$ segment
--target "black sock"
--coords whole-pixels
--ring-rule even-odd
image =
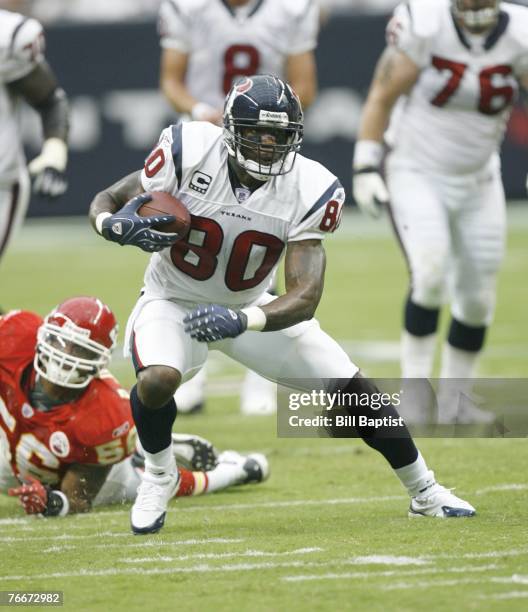
[[[171,399],[167,404],[156,410],[146,408],[139,398],[137,392],[137,385],[134,385],[130,393],[130,400],[133,416],[137,429],[139,439],[145,451],[153,454],[162,451],[172,444],[171,436],[172,430],[172,426],[176,418],[177,411],[174,399]]]
[[[381,453],[389,463],[394,470],[415,462],[418,456],[418,452],[410,433],[405,424],[395,425],[400,417],[392,404],[382,406],[378,409],[371,408],[372,401],[366,407],[360,398],[365,398],[367,394],[379,398],[380,392],[372,382],[360,376],[356,376],[341,390],[341,394],[348,393],[358,401],[345,401],[342,407],[350,414],[356,416],[356,424],[360,416],[364,416],[370,419],[378,419],[387,417],[388,424],[378,427],[362,426],[356,425],[348,436],[342,429],[330,431],[331,435],[336,435],[340,437],[361,437],[366,444]]]

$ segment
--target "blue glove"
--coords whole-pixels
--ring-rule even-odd
[[[131,245],[136,246],[147,252],[155,252],[171,246],[181,237],[175,233],[165,233],[152,229],[152,225],[174,221],[175,217],[171,215],[142,217],[136,213],[142,205],[153,198],[148,194],[144,193],[133,198],[120,210],[103,221],[101,231],[103,237],[121,245]]]
[[[247,330],[247,317],[243,312],[234,310],[217,304],[211,304],[209,305],[199,305],[184,318],[185,330],[191,337],[201,342],[212,342],[226,338],[233,338],[238,336]]]

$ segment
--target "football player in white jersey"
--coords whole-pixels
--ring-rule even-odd
[[[257,73],[274,74],[287,80],[296,92],[305,108],[314,100],[317,84],[314,50],[317,42],[319,14],[316,0],[302,0],[293,3],[286,0],[165,0],[161,5],[159,27],[162,51],[161,58],[161,88],[175,110],[195,120],[207,120],[221,125],[223,104],[227,93],[238,78]],[[270,414],[276,411],[276,386],[248,371],[241,391],[241,409],[244,414]],[[192,412],[202,407],[204,401],[205,369],[178,390],[176,400],[181,410]]]
[[[67,161],[68,105],[65,93],[58,85],[56,78],[45,60],[44,53],[45,42],[42,28],[38,22],[17,13],[0,10],[0,258],[4,252],[13,231],[22,221],[29,201],[29,182],[20,134],[19,119],[20,101],[25,99],[37,112],[41,118],[44,142],[40,155],[30,162],[28,168],[34,179],[33,186],[36,193],[51,198],[61,195],[66,189],[65,169]]]
[[[451,306],[451,323],[442,356],[441,377],[466,379],[468,388],[494,312],[496,277],[503,257],[505,234],[505,204],[498,153],[509,114],[520,85],[528,85],[528,8],[494,0],[412,0],[397,7],[387,30],[388,45],[378,64],[363,112],[354,159],[354,196],[361,209],[377,216],[380,204],[389,203],[391,218],[410,270],[411,286],[405,309],[401,351],[402,375],[407,378],[426,378],[431,376],[440,308],[447,298]],[[439,421],[447,423],[474,419],[489,420],[491,415],[472,409],[470,414],[459,413],[446,383],[439,395]],[[387,190],[381,174],[384,134],[390,150],[386,165]]]
[[[170,446],[172,426],[176,416],[175,389],[203,365],[209,348],[220,351],[271,380],[296,379],[299,386],[313,386],[305,379],[326,380],[356,397],[370,398],[377,388],[361,374],[338,344],[321,330],[313,316],[322,295],[325,265],[323,238],[337,228],[345,193],[338,179],[319,164],[298,154],[302,140],[303,118],[300,101],[290,87],[275,76],[254,75],[234,85],[225,103],[224,130],[207,122],[184,122],[165,129],[141,172],[135,172],[94,197],[89,216],[96,231],[108,240],[154,252],[146,272],[144,290],[127,324],[127,341],[137,372],[137,383],[131,392],[131,404],[141,444],[145,452],[145,471],[131,515],[132,531],[137,534],[154,533],[163,526],[167,504],[179,482]],[[358,427],[357,434],[385,456],[411,496],[410,516],[473,516],[475,508],[435,482],[404,424],[398,420],[398,427]],[[153,230],[160,217],[142,217],[136,212],[154,190],[169,192],[186,204],[192,216],[191,230],[186,238]],[[286,293],[276,298],[266,293],[268,281],[285,253]],[[358,414],[398,419],[392,404],[376,410],[357,404],[349,409]]]
[[[256,74],[274,74],[288,81],[296,92],[305,108],[313,101],[317,89],[314,53],[317,42],[319,12],[316,0],[300,0],[296,2],[285,0],[164,0],[160,8],[161,64],[161,87],[172,106],[180,113],[189,115],[195,120],[206,120],[221,125],[223,103],[234,82],[241,77]]]

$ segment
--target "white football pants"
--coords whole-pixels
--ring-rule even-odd
[[[21,225],[26,213],[29,202],[30,194],[30,181],[27,173],[22,173],[18,182],[4,185],[0,185],[0,258],[4,255],[11,240],[16,231]]]
[[[494,314],[496,277],[504,254],[506,218],[504,189],[501,182],[500,168],[495,159],[484,169],[475,174],[458,176],[433,175],[405,165],[389,157],[387,168],[387,182],[391,198],[391,213],[394,226],[407,259],[411,277],[412,301],[425,308],[438,308],[449,299],[452,315],[459,321],[471,326],[490,325]]]

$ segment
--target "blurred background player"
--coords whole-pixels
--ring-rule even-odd
[[[442,355],[441,378],[469,379],[474,376],[477,360],[494,313],[496,277],[503,257],[505,236],[505,201],[498,153],[509,115],[520,86],[528,86],[528,9],[495,0],[413,0],[397,7],[387,30],[388,44],[378,64],[363,112],[354,159],[354,197],[362,210],[377,216],[380,204],[390,203],[391,218],[410,270],[411,286],[405,309],[401,349],[402,376],[406,378],[429,378],[432,372],[440,308],[448,294],[451,307],[451,323]],[[439,420],[448,424],[457,420],[492,420],[493,416],[466,404],[457,415],[457,391],[469,392],[470,383],[463,383],[463,389],[445,381],[439,393]],[[383,139],[390,122],[386,138],[391,150],[386,164],[387,190],[381,174]]]
[[[94,505],[134,501],[145,459],[140,448],[136,451],[136,434],[127,393],[107,370],[117,335],[117,325],[113,313],[98,298],[74,297],[62,303],[43,320],[37,314],[27,311],[13,311],[0,318],[0,489],[19,498],[27,514],[44,513],[47,517],[87,511]],[[261,454],[244,456],[232,450],[219,454],[209,442],[196,436],[172,434],[172,449],[179,465],[180,483],[176,496],[209,493],[232,485],[261,481],[268,476],[267,460]]]
[[[22,222],[29,202],[30,188],[20,133],[19,120],[20,101],[24,100],[32,106],[40,116],[44,140],[40,155],[31,161],[28,168],[33,178],[33,189],[39,195],[52,198],[62,195],[67,187],[65,173],[68,152],[66,143],[68,134],[69,117],[68,104],[65,92],[60,88],[53,72],[44,57],[45,42],[43,30],[37,21],[16,13],[0,10],[0,259],[4,253],[15,228]]]
[[[161,4],[159,25],[162,48],[160,78],[162,91],[176,111],[193,119],[207,121],[220,125],[225,97],[238,78],[254,74],[273,74],[288,81],[299,97],[305,110],[312,102],[318,90],[314,52],[317,42],[319,15],[317,4],[314,0],[302,0],[294,3],[284,0],[166,0]],[[241,411],[246,414],[269,414],[276,411],[276,385],[248,370],[241,392]],[[204,403],[205,368],[179,389],[176,396],[178,408],[184,412],[195,411]]]

